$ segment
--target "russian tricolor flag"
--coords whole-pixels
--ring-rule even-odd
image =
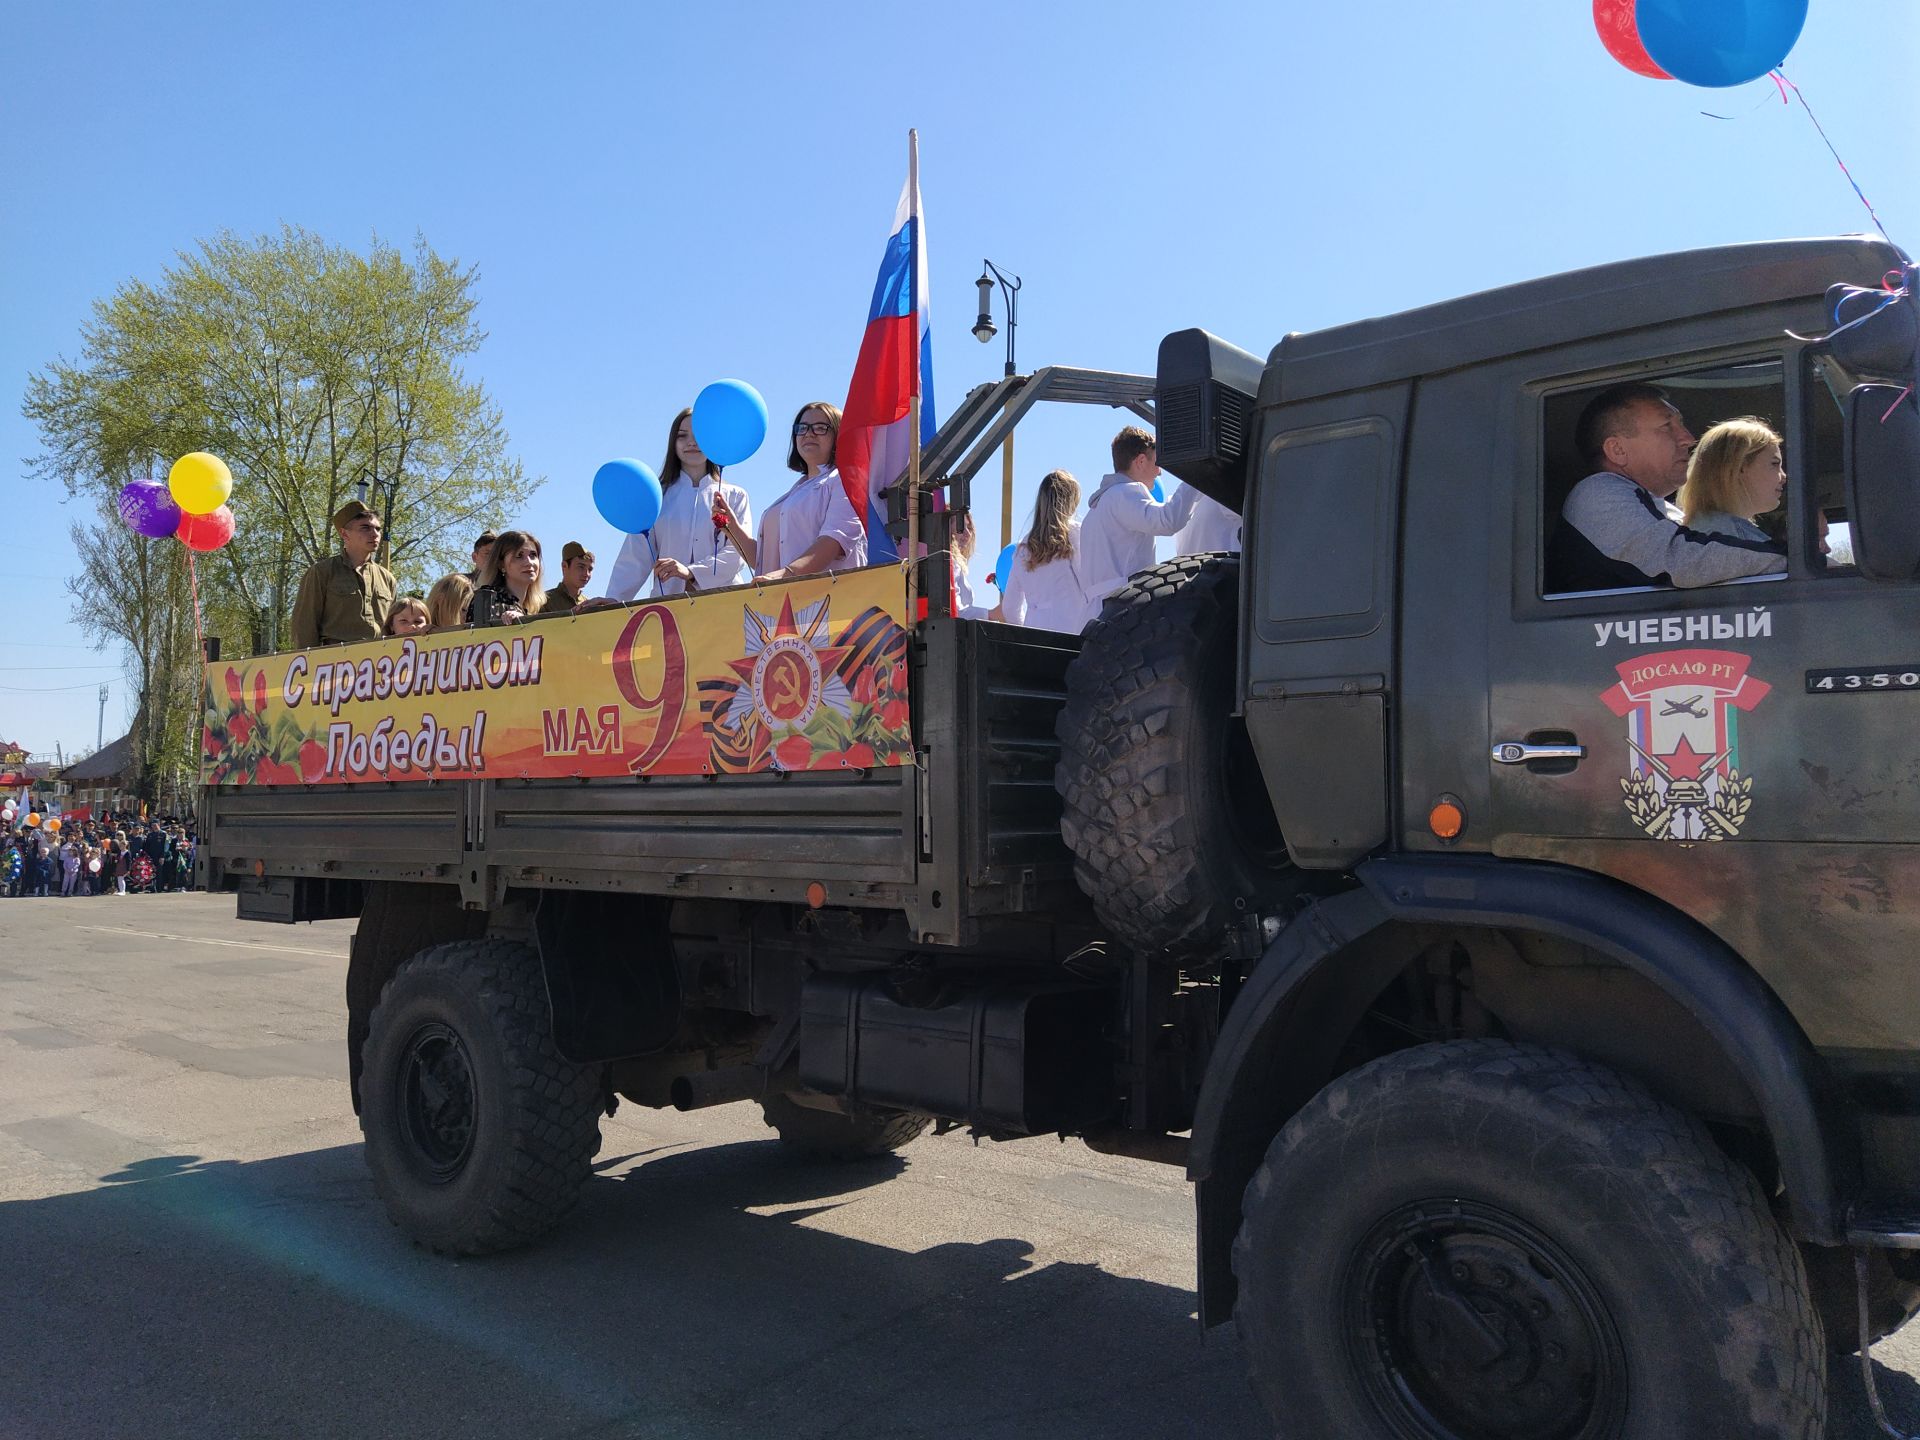
[[[920,441],[925,444],[935,432],[924,222],[915,166],[911,166],[873,293],[868,320],[845,405],[837,446],[837,464],[849,499],[866,527],[869,564],[898,559],[897,546],[886,530],[887,506],[878,492],[904,475],[909,463],[912,397],[920,395]]]

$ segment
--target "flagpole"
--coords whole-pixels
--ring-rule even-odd
[[[914,227],[914,252],[909,265],[913,295],[912,386],[910,401],[909,460],[908,473],[907,594],[909,625],[917,620],[921,459],[920,417],[922,388],[920,331],[920,314],[925,298],[919,294],[919,263],[924,243],[919,206],[917,130],[909,129],[909,194],[910,222]]]

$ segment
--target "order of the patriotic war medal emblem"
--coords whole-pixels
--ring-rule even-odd
[[[1737,652],[1689,649],[1660,652],[1626,661],[1616,667],[1620,679],[1599,697],[1612,713],[1626,721],[1629,768],[1620,781],[1624,805],[1634,824],[1652,838],[1687,844],[1736,838],[1752,805],[1753,779],[1740,771],[1739,717],[1755,708],[1772,687],[1748,673],[1751,657]]]

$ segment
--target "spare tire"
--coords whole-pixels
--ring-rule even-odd
[[[1067,673],[1067,699],[1055,726],[1062,747],[1055,782],[1063,801],[1062,834],[1075,857],[1075,878],[1114,937],[1135,950],[1184,958],[1217,951],[1231,927],[1249,914],[1273,913],[1300,890],[1304,878],[1289,858],[1243,723],[1235,717],[1238,557],[1186,556],[1140,573],[1106,602]]]

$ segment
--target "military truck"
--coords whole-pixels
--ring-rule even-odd
[[[758,1102],[782,1140],[817,1156],[877,1155],[940,1125],[1002,1140],[1045,1133],[1184,1166],[1196,1190],[1199,1317],[1242,1328],[1254,1385],[1286,1437],[1814,1437],[1823,1431],[1827,1358],[1893,1331],[1920,1306],[1920,750],[1920,454],[1908,257],[1884,241],[1858,237],[1742,245],[1611,264],[1282,340],[1264,362],[1199,330],[1167,336],[1154,378],[1054,369],[976,390],[926,453],[924,494],[893,487],[892,528],[931,537],[901,628],[911,730],[901,765],[851,747],[833,768],[328,783],[208,784],[201,821],[203,874],[258,920],[359,916],[347,982],[347,1045],[370,1168],[395,1222],[426,1247],[466,1255],[526,1244],[568,1213],[613,1106]],[[970,478],[1033,403],[1119,403],[1156,423],[1161,464],[1242,515],[1243,554],[1182,558],[1135,576],[1080,638],[952,617],[945,527],[968,506]],[[1657,382],[1693,428],[1752,414],[1785,436],[1784,573],[1716,587],[1567,591],[1546,563],[1562,500],[1587,469],[1571,438],[1587,400],[1623,379]]]

